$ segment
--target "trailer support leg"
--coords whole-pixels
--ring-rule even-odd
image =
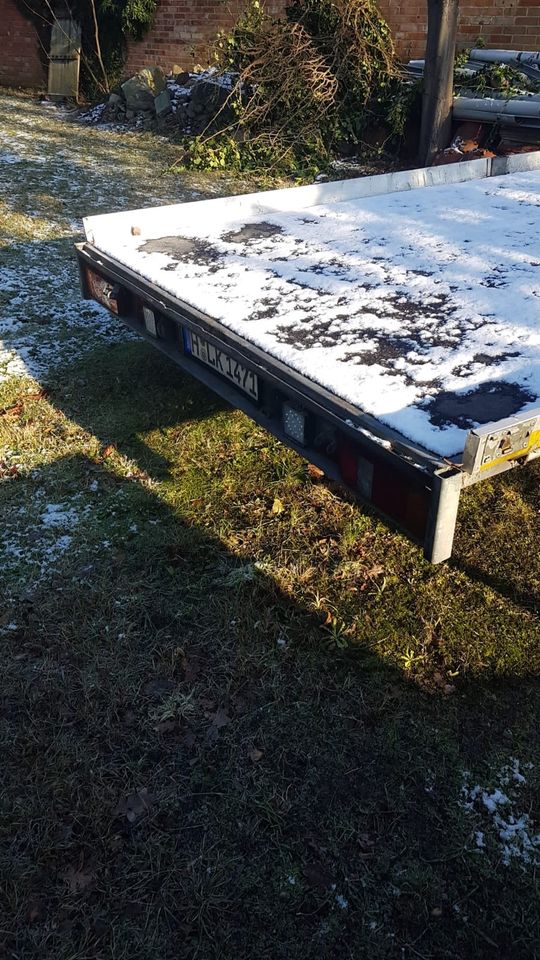
[[[453,473],[435,474],[433,478],[433,488],[424,547],[424,557],[433,564],[437,564],[450,558],[452,549],[462,484],[462,474],[457,471]]]

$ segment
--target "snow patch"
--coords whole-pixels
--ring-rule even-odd
[[[497,784],[492,790],[478,784],[471,786],[471,774],[465,770],[459,805],[470,815],[476,818],[478,825],[474,832],[476,849],[480,852],[486,852],[489,847],[494,847],[501,856],[503,864],[507,866],[514,861],[536,866],[540,864],[540,830],[528,813],[519,810],[520,797],[519,792],[526,783],[526,778],[522,771],[520,761],[512,757],[509,763],[501,767],[496,778]]]
[[[298,211],[245,217],[203,203],[197,212],[174,207],[160,211],[159,226],[150,228],[144,238],[114,230],[114,220],[95,237],[96,246],[150,281],[207,314],[316,383],[437,454],[454,457],[462,452],[468,429],[538,406],[540,395],[540,253],[540,170],[317,206]]]

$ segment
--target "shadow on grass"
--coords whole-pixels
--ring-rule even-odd
[[[154,354],[151,348],[137,344],[126,351],[126,344],[119,343],[94,352],[92,381],[82,375],[74,379],[81,389],[55,387],[55,401],[65,414],[83,425],[105,443],[117,442],[120,450],[136,460],[141,467],[160,479],[164,479],[171,465],[168,459],[157,454],[139,434],[154,429],[163,431],[182,422],[210,418],[219,410],[229,410],[228,405],[217,396],[181,373],[173,364]],[[528,613],[537,614],[540,606],[540,566],[534,541],[536,533],[509,504],[498,527],[493,523],[490,504],[487,508],[489,515],[479,523],[475,514],[458,528],[452,567],[472,580],[491,588],[501,596],[520,606]],[[493,497],[497,504],[501,490],[514,488],[519,496],[534,507],[538,499],[539,465],[535,465],[495,480]],[[523,566],[522,557],[529,539],[532,553],[527,554],[528,568]],[[127,357],[119,378],[118,359],[121,354]],[[499,574],[494,572],[494,563],[499,569]],[[213,465],[207,463],[210,474]]]
[[[196,466],[200,515],[159,498],[147,474],[165,480],[187,464],[170,458],[185,429],[219,431],[223,404],[147,348],[131,344],[100,351],[54,380],[52,402],[74,422],[117,450],[109,457],[65,456],[24,481],[26,496],[85,494],[75,553],[66,552],[30,593],[22,590],[16,630],[5,632],[2,694],[4,941],[6,955],[69,958],[242,960],[328,958],[494,957],[531,958],[539,942],[535,869],[521,860],[503,867],[499,836],[481,803],[468,813],[459,804],[465,770],[492,790],[512,756],[538,763],[537,724],[538,688],[534,681],[465,684],[451,696],[424,693],[368,645],[340,649],[320,614],[309,608],[299,579],[296,597],[255,561],[251,546],[228,549],[205,514],[204,483],[210,484],[216,467],[202,447]],[[540,814],[534,775],[528,772],[518,809]],[[420,578],[426,567],[406,553],[406,567]],[[475,829],[485,834],[485,850],[476,847]]]

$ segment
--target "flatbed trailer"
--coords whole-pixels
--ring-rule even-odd
[[[450,558],[461,491],[470,485],[531,462],[540,455],[540,152],[308,186],[86,218],[86,241],[76,246],[83,296],[96,300],[179,366],[347,488],[422,546],[426,558],[435,564]]]

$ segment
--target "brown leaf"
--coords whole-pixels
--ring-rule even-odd
[[[17,465],[9,465],[3,461],[0,461],[0,477],[4,477],[9,476],[14,477],[18,475],[19,471]]]
[[[125,816],[129,823],[134,824],[138,822],[147,815],[152,805],[154,799],[146,788],[142,789],[129,795],[121,800],[115,809],[115,816]]]
[[[38,922],[42,918],[43,914],[43,908],[41,903],[37,902],[31,902],[28,906],[26,914],[27,922],[31,924]]]
[[[94,869],[79,864],[78,866],[71,866],[64,872],[63,877],[71,894],[76,894],[82,892],[93,884],[96,878],[96,873]]]
[[[187,683],[194,683],[198,678],[200,673],[201,667],[200,661],[197,658],[193,657],[188,658],[184,656],[183,664],[184,670],[184,678]]]
[[[30,400],[35,401],[40,400],[49,396],[51,391],[45,387],[44,387],[39,390],[29,394],[25,395],[24,400]]]
[[[263,755],[263,751],[262,751],[255,747],[253,747],[249,752],[249,757],[253,762],[257,762],[261,759]]]
[[[167,719],[158,723],[154,728],[155,731],[161,733],[170,733],[178,730],[178,721],[174,719]]]
[[[320,480],[325,477],[324,471],[319,468],[315,465],[310,463],[307,468],[308,475],[314,480]]]
[[[18,415],[23,412],[24,406],[23,402],[19,402],[16,403],[4,408],[0,412],[0,416],[14,416]]]
[[[216,707],[216,703],[213,699],[203,696],[199,697],[199,703],[202,708],[206,711],[214,711]]]
[[[379,576],[383,574],[385,569],[382,565],[375,565],[367,571],[367,577],[374,578]]]
[[[116,448],[115,444],[111,443],[104,447],[98,459],[99,462],[102,462],[116,452]]]
[[[231,723],[231,719],[224,708],[218,706],[218,708],[212,719],[212,724],[215,728],[219,729]]]

